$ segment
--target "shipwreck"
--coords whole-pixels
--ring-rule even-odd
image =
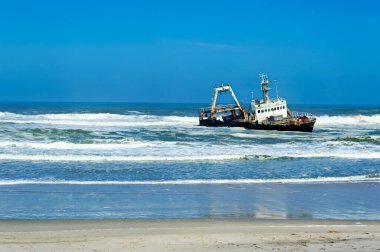
[[[243,127],[247,129],[260,130],[296,131],[307,132],[312,132],[316,121],[316,117],[309,113],[291,111],[288,107],[285,99],[281,98],[271,99],[269,96],[269,86],[270,82],[266,74],[260,74],[262,97],[261,101],[252,99],[248,110],[241,106],[230,85],[215,86],[214,90],[211,107],[203,108],[199,109],[199,125],[211,127]],[[224,93],[229,93],[232,97],[234,104],[223,105],[217,105],[218,96]]]

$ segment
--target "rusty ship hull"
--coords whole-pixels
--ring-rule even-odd
[[[313,131],[315,122],[307,122],[309,123],[304,123],[299,125],[291,124],[283,124],[269,125],[253,123],[245,123],[244,122],[243,127],[247,129],[260,130],[268,130],[287,131],[294,131],[307,132],[311,132]]]
[[[261,124],[254,122],[247,122],[236,120],[226,120],[224,121],[216,119],[215,120],[207,119],[199,120],[199,125],[209,127],[241,127],[252,130],[264,130],[287,131],[293,131],[308,132],[312,132],[314,128],[315,121],[309,122],[296,123],[296,120],[292,120],[288,123],[266,124]]]

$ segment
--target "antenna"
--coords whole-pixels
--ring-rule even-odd
[[[254,100],[253,93],[255,92],[251,91],[251,100]]]
[[[270,88],[268,87],[269,81],[266,74],[262,73],[260,74],[259,75],[259,76],[261,80],[261,86],[263,97],[263,102],[266,103],[269,101],[270,101],[268,94],[268,92]]]
[[[277,99],[278,101],[279,99],[278,91],[277,84],[277,79],[276,78],[274,79],[276,91]]]

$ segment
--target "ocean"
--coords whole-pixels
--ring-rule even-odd
[[[290,109],[312,113],[318,117],[313,133],[246,130],[242,128],[210,128],[198,126],[198,108],[208,104],[93,103],[0,103],[0,219],[89,219],[144,218],[152,219],[171,218],[244,218],[267,219],[331,219],[380,220],[380,106],[316,105],[289,105]]]

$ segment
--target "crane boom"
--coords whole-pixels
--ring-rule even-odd
[[[238,109],[241,111],[242,111],[242,109],[231,87],[228,83],[227,85],[219,86],[214,88],[214,91],[212,103],[210,114],[211,117],[214,113],[221,112],[216,106],[217,98],[218,98],[218,94],[222,94],[220,93],[229,91],[234,101],[236,106],[231,108],[230,110]],[[228,111],[229,109],[228,110],[225,106],[221,109],[224,111]]]

